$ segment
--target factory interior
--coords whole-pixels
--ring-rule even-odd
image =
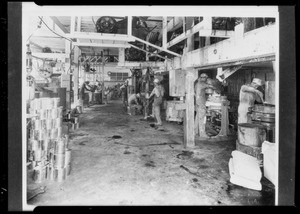
[[[29,207],[44,206],[127,205],[205,205],[220,206],[229,205],[272,206],[276,205],[277,170],[276,112],[277,30],[275,16],[239,17],[211,16],[199,13],[188,16],[148,15],[142,16],[109,14],[99,11],[99,14],[56,15],[28,13],[23,17],[24,53],[24,101],[26,108],[26,136],[24,144],[26,151],[26,202]]]

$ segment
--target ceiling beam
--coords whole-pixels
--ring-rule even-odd
[[[96,43],[87,43],[73,42],[73,45],[77,46],[81,46],[96,47],[105,47],[120,48],[128,48],[131,46],[128,44],[112,44]]]
[[[148,51],[142,49],[134,45],[129,45],[134,48],[142,51],[148,54],[150,54],[154,56],[156,56],[163,59],[167,59],[166,58],[161,56],[157,54],[152,53]]]
[[[161,47],[155,45],[146,41],[141,39],[134,36],[132,36],[134,39],[148,45],[160,50],[176,56],[179,57],[181,57],[181,55],[176,53],[172,51],[170,51]]]
[[[83,32],[78,33],[78,32],[75,33],[69,34],[64,35],[68,38],[84,39],[88,39],[105,40],[122,41],[131,42],[129,41],[134,41],[134,39],[126,35],[114,34],[101,33]]]
[[[54,16],[50,16],[50,17],[57,26],[65,33],[69,33],[69,32],[65,27],[58,19],[58,18]]]

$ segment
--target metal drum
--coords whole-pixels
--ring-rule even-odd
[[[52,160],[54,160],[53,164],[54,162],[54,166],[57,170],[58,169],[64,168],[65,164],[65,154],[54,154],[54,159]]]
[[[238,137],[239,143],[244,145],[257,147],[261,147],[262,143],[266,140],[266,134],[265,127],[261,125],[257,124],[245,123],[240,123],[242,124],[238,124]]]
[[[71,162],[71,150],[69,149],[67,149],[65,153],[65,166],[69,165]]]
[[[249,109],[251,114],[252,114],[252,120],[264,122],[271,123],[275,123],[275,105],[267,104],[263,104],[265,105],[255,105]]]
[[[54,172],[54,180],[58,182],[61,182],[65,180],[66,176],[66,169],[64,168],[60,169],[55,169]]]

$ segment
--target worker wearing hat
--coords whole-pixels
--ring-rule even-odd
[[[248,114],[249,108],[253,106],[255,101],[260,102],[264,102],[263,97],[263,93],[257,89],[260,86],[262,86],[262,80],[258,79],[259,78],[254,78],[251,83],[251,84],[241,86],[239,97],[240,104],[239,102],[238,113],[238,124],[243,123],[251,123],[251,119]]]
[[[205,131],[206,115],[206,93],[205,95],[206,89],[210,88],[215,89],[215,87],[209,84],[208,83],[208,76],[206,73],[202,73],[199,77],[197,83],[196,81],[195,89],[195,93],[196,103],[195,107],[196,109],[195,128],[195,135],[198,134],[202,138],[208,138],[208,137]]]
[[[157,79],[154,79],[154,84],[155,86],[153,90],[148,98],[149,100],[153,95],[154,97],[153,108],[155,119],[156,117],[157,123],[155,125],[161,126],[162,124],[160,113],[160,109],[163,99],[162,101],[164,94],[164,89],[160,83],[161,82]]]

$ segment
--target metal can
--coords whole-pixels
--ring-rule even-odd
[[[57,137],[58,139],[62,137],[62,129],[63,128],[59,127],[57,129]]]
[[[57,128],[53,128],[52,130],[51,128],[51,139],[57,139],[58,133],[58,129]]]
[[[65,153],[65,166],[69,165],[71,162],[71,150],[69,149],[67,149]]]
[[[59,108],[58,106],[57,116],[58,118],[62,118],[63,108],[61,105]]]
[[[46,122],[46,129],[50,130],[51,129],[53,128],[52,119],[47,119]]]
[[[52,111],[51,114],[52,112],[51,117],[52,119],[56,119],[58,114],[58,109],[56,107],[50,110]]]
[[[35,151],[36,150],[40,150],[41,148],[41,141],[37,140],[30,140],[31,144],[31,150]]]
[[[57,154],[65,154],[65,140],[61,139],[55,141],[55,146],[54,153]]]
[[[65,164],[65,154],[54,154],[54,160],[53,158],[54,162],[54,167],[58,169],[64,168]]]
[[[33,153],[33,160],[36,161],[41,161],[42,157],[42,150],[40,149],[36,150],[34,150]]]
[[[40,167],[35,169],[34,168],[33,177],[33,181],[36,183],[41,183],[42,181],[42,168]]]
[[[69,176],[71,171],[71,164],[68,164],[66,167],[66,175]]]
[[[54,101],[53,102],[53,108],[55,108],[59,107],[60,99],[61,98],[56,97],[51,99]]]
[[[60,169],[55,169],[54,176],[55,181],[60,182],[64,181],[66,177],[66,169],[64,168]]]

